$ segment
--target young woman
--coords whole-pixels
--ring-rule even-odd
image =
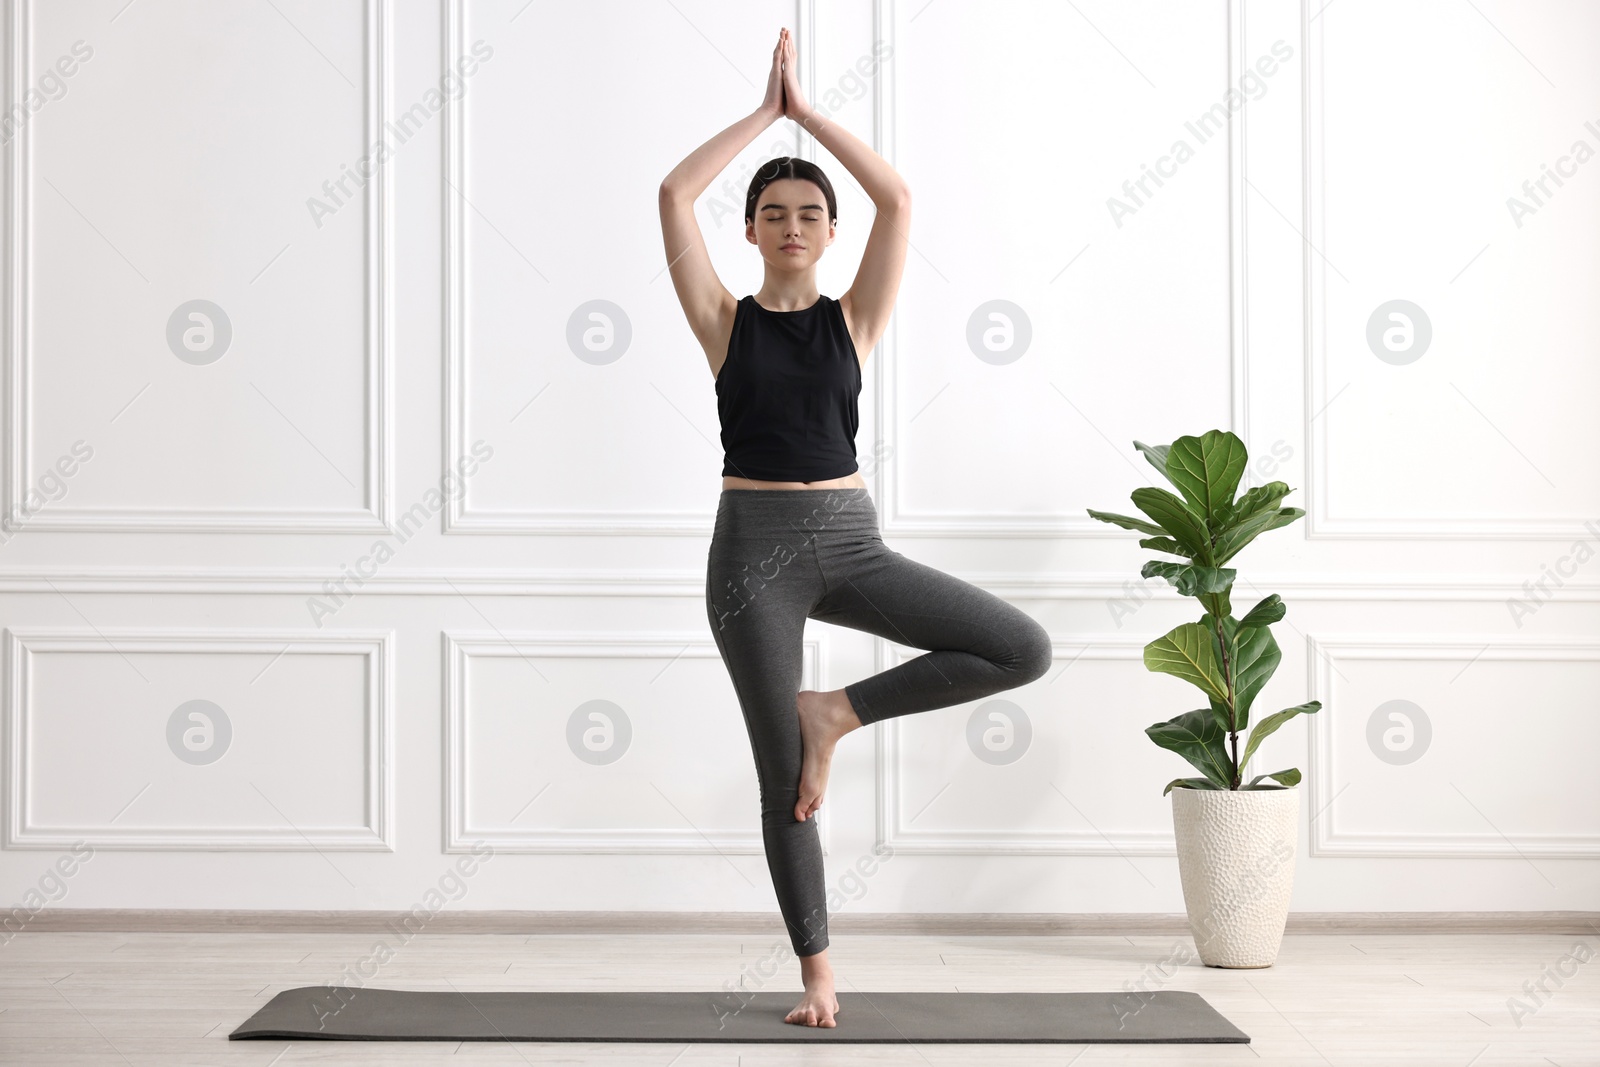
[[[1025,684],[1045,674],[1052,660],[1051,640],[1037,621],[991,593],[886,548],[854,451],[862,363],[886,329],[904,268],[911,199],[905,181],[867,145],[808,106],[795,79],[796,49],[784,28],[775,47],[764,101],[756,111],[715,136],[678,164],[660,185],[660,211],[671,278],[691,329],[706,353],[715,381],[725,454],[721,495],[708,557],[706,596],[708,620],[742,708],[758,775],[765,854],[794,951],[800,957],[805,994],[786,1022],[833,1027],[839,1008],[829,961],[823,858],[813,815],[822,802],[834,746],[846,733],[887,718],[960,704]],[[694,212],[694,201],[753,138],[782,116],[798,121],[850,171],[874,202],[877,211],[853,285],[837,300],[818,294],[815,265],[836,234],[837,206],[832,185],[816,165],[789,156],[770,160],[751,181],[745,206],[746,236],[765,261],[761,290],[737,300],[714,273]],[[807,617],[847,627],[928,651],[924,655],[834,691],[800,691],[803,629]]]

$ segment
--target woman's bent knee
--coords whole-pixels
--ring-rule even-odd
[[[1019,685],[1036,680],[1046,674],[1053,661],[1053,643],[1047,630],[1029,615],[1021,614],[1013,642],[1012,658],[1009,666],[1017,675]]]

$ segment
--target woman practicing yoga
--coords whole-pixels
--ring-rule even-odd
[[[805,994],[786,1022],[833,1027],[839,1008],[829,961],[824,861],[813,814],[821,805],[836,741],[867,723],[971,701],[1036,680],[1051,666],[1051,639],[1034,619],[991,593],[888,549],[880,535],[877,514],[856,461],[857,398],[862,386],[861,364],[887,328],[904,268],[910,213],[909,189],[901,176],[864,143],[808,106],[798,89],[795,48],[785,28],[775,50],[761,108],[713,137],[676,166],[660,186],[660,209],[668,263],[677,296],[714,373],[724,455],[723,481],[708,558],[706,596],[708,621],[740,704],[755,758],[766,859],[794,951],[800,958]],[[837,207],[831,182],[815,164],[788,156],[766,162],[751,182],[745,204],[746,240],[757,246],[765,264],[760,291],[736,300],[713,270],[694,212],[694,200],[761,131],[783,116],[801,123],[851,172],[877,207],[856,279],[838,300],[818,295],[815,265],[836,234]],[[803,629],[807,617],[871,633],[927,653],[834,691],[800,691]]]

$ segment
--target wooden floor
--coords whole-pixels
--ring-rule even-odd
[[[1600,935],[1288,933],[1274,968],[1228,972],[1199,965],[1186,935],[1026,937],[836,936],[830,952],[842,992],[907,989],[1068,991],[1142,988],[1195,990],[1253,1038],[1250,1045],[865,1045],[829,1048],[785,1045],[428,1042],[228,1041],[226,1035],[280,989],[334,983],[374,948],[376,935],[27,932],[0,946],[0,1063],[50,1067],[69,1064],[148,1065],[440,1064],[835,1065],[1183,1064],[1431,1064],[1465,1067],[1600,1065]],[[731,935],[424,935],[416,936],[360,982],[392,988],[721,990],[747,972],[746,989],[801,990],[798,964],[791,956],[764,984],[754,973],[776,941]],[[1580,942],[1597,955],[1566,978],[1555,968]],[[1517,1023],[1507,1006],[1514,996],[1534,1010]],[[1551,995],[1533,999],[1523,987],[1542,980]]]

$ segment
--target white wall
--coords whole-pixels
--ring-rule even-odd
[[[1598,162],[1585,161],[1520,226],[1506,202],[1581,141],[1600,147],[1600,11],[1552,3],[1341,0],[1323,13],[1281,0],[1146,5],[948,0],[532,4],[511,0],[276,0],[272,3],[14,1],[6,38],[11,99],[32,100],[8,145],[6,537],[0,555],[6,681],[1,904],[44,891],[52,908],[394,909],[415,906],[478,841],[493,849],[450,908],[773,911],[748,738],[704,617],[704,566],[721,465],[712,379],[666,277],[654,190],[679,158],[758,105],[777,27],[795,29],[810,98],[889,158],[916,192],[912,245],[894,324],[868,363],[858,448],[891,546],[1015,600],[1056,635],[1056,668],[1006,697],[1008,722],[960,705],[847,737],[820,817],[830,877],[854,911],[1181,911],[1165,782],[1188,771],[1142,732],[1196,703],[1184,683],[1142,667],[1141,646],[1199,611],[1138,571],[1149,553],[1084,510],[1132,511],[1128,492],[1159,479],[1131,446],[1227,427],[1252,449],[1251,483],[1285,479],[1308,516],[1237,557],[1236,606],[1283,595],[1282,664],[1256,708],[1325,702],[1268,742],[1253,769],[1305,771],[1296,911],[1592,908],[1599,887],[1600,449],[1595,447]],[[785,120],[759,138],[697,204],[715,266],[736,295],[760,287],[760,258],[742,238],[742,195],[757,163],[792,151],[818,160],[840,192],[840,230],[818,273],[824,294],[849,287],[873,209],[847,171]],[[916,652],[813,622],[806,640],[807,687],[835,688]],[[1422,308],[1432,341],[1410,362],[1368,346],[1369,319],[1392,299]],[[220,307],[232,338],[197,354],[168,343],[169,321],[194,299]],[[1011,362],[980,358],[966,338],[1000,299],[1032,337]],[[1417,759],[1379,758],[1392,701],[1409,701]],[[1194,151],[1136,203],[1124,189],[1182,140]],[[381,137],[389,149],[370,181],[333,189]],[[440,95],[441,70],[480,43],[459,95]],[[1000,759],[969,739],[997,721],[1018,740]],[[846,872],[882,841],[897,854],[858,884]],[[1207,112],[1232,118],[1232,134],[1196,135]]]

